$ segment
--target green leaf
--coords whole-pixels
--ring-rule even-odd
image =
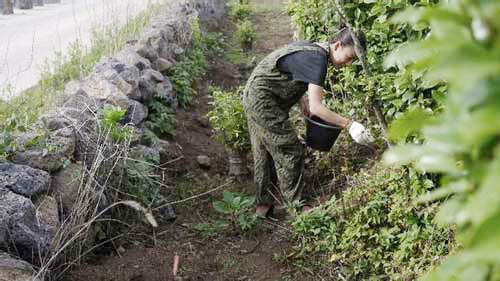
[[[396,141],[403,140],[407,137],[412,133],[419,132],[423,126],[429,123],[431,119],[432,113],[424,110],[416,106],[409,108],[402,116],[391,123],[388,136],[390,140]]]
[[[496,213],[500,211],[500,186],[499,188],[500,180],[500,147],[497,149],[496,158],[489,166],[484,181],[476,193],[471,195],[470,199],[464,207],[470,214],[473,223],[477,224],[492,216]]]
[[[481,281],[488,280],[487,278],[489,273],[490,267],[484,264],[473,264],[465,269],[460,275],[460,280],[463,281]]]
[[[462,193],[466,191],[471,190],[471,186],[469,182],[463,179],[459,181],[453,182],[445,186],[443,186],[431,192],[425,194],[419,197],[416,202],[419,203],[426,203],[437,200],[441,199],[450,195],[458,193]]]
[[[235,195],[234,193],[228,191],[224,191],[223,194],[223,200],[228,203],[232,203],[234,199]]]
[[[231,212],[231,210],[230,210],[225,202],[217,201],[218,202],[214,202],[213,205],[214,208],[217,212],[225,214],[230,214]]]

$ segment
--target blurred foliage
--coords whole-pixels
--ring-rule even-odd
[[[237,25],[237,36],[243,48],[249,49],[251,48],[254,41],[256,40],[257,36],[253,23],[249,20],[243,20],[245,21],[238,22]]]
[[[407,9],[392,19],[398,24],[402,22],[414,25],[429,26],[432,31],[427,38],[399,46],[386,60],[386,65],[414,71],[426,72],[422,78],[424,82],[446,81],[449,91],[445,97],[442,112],[430,120],[414,125],[425,118],[425,113],[418,113],[403,124],[421,127],[421,135],[425,140],[422,145],[408,144],[398,146],[385,155],[387,162],[403,164],[411,163],[420,170],[444,174],[440,188],[420,199],[424,202],[447,198],[440,208],[437,219],[442,225],[456,225],[458,229],[458,240],[464,247],[460,253],[451,257],[439,268],[426,276],[423,280],[500,280],[500,192],[500,119],[497,114],[500,110],[500,8],[500,1],[449,1],[449,3],[418,9]]]

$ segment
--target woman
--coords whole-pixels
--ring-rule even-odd
[[[362,144],[367,144],[374,141],[369,132],[362,124],[351,120],[331,111],[322,104],[323,96],[323,87],[327,71],[328,65],[332,64],[337,67],[351,64],[356,55],[353,40],[348,29],[344,28],[327,43],[315,43],[307,41],[296,42],[276,50],[263,59],[256,67],[247,82],[243,97],[243,103],[248,121],[254,159],[254,177],[257,188],[257,199],[256,214],[260,216],[266,216],[273,208],[276,196],[272,191],[278,181],[281,197],[285,200],[299,199],[303,186],[302,178],[304,157],[304,147],[299,141],[295,132],[288,118],[291,107],[299,101],[307,90],[308,98],[309,115],[314,115],[330,123],[348,129],[350,134],[355,141]],[[360,33],[361,48],[366,49],[365,37]]]

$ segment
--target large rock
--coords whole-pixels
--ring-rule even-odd
[[[85,119],[99,108],[103,106],[103,102],[100,100],[87,94],[85,91],[85,87],[86,81],[70,81],[65,85],[64,95],[62,95],[59,103],[58,103],[61,107],[72,108],[78,109],[80,113],[78,117],[72,116],[80,121],[87,121],[81,119]]]
[[[15,258],[4,252],[0,252],[0,281],[39,281],[39,278],[34,279],[35,272],[33,268],[30,264],[25,261]]]
[[[57,200],[53,197],[49,196],[43,196],[35,202],[36,210],[36,214],[39,224],[40,222],[40,227],[45,236],[49,237],[52,239],[55,235],[60,225],[58,206]]]
[[[157,83],[165,80],[164,76],[159,72],[153,69],[146,69],[143,70],[139,79],[138,88],[135,97],[132,99],[139,101],[143,103],[147,103],[151,101],[153,97],[156,93],[156,87]]]
[[[151,61],[155,61],[159,57],[166,58],[170,57],[169,51],[169,47],[168,42],[165,36],[164,31],[159,28],[150,27],[142,32],[139,40],[136,46],[139,46],[138,51],[139,54],[143,54]]]
[[[149,68],[151,68],[151,62],[147,59],[138,54],[134,48],[129,46],[125,48],[116,54],[115,54],[114,58],[119,61],[125,64],[136,66],[139,70],[143,70]]]
[[[138,90],[138,94],[140,97],[141,101],[146,102],[148,102],[152,100],[152,99],[156,94],[156,82],[143,75],[140,79]]]
[[[141,78],[142,78],[146,79],[155,83],[162,82],[166,79],[165,78],[161,72],[151,69],[147,69],[143,71],[142,74]]]
[[[127,96],[130,96],[134,91],[136,87],[130,84],[122,78],[118,72],[110,66],[106,65],[107,66],[101,66],[93,75],[94,79],[97,80],[104,79],[110,82],[116,86],[119,90]]]
[[[139,82],[140,74],[140,70],[135,66],[130,64],[126,64],[119,61],[115,59],[111,59],[107,58],[102,60],[95,68],[95,75],[99,75],[110,81],[116,85],[128,96],[134,99],[133,95],[138,86]]]
[[[142,123],[148,116],[149,112],[147,107],[141,103],[137,101],[133,100],[129,100],[128,106],[127,109],[127,114],[125,117],[125,121],[133,123],[134,125],[138,125]]]
[[[50,174],[44,171],[21,165],[11,164],[0,164],[0,189],[8,189],[15,193],[27,196],[32,196],[47,190],[50,186]]]
[[[53,180],[51,189],[55,197],[65,210],[71,210],[78,196],[80,185],[81,183],[82,167],[81,163],[71,163],[64,169],[59,172],[55,175]]]
[[[176,110],[178,106],[178,100],[172,84],[168,78],[164,78],[166,79],[162,82],[158,83],[156,86],[155,96],[160,98],[168,104],[172,109]]]
[[[24,148],[21,144],[19,150],[12,153],[9,157],[9,161],[10,161],[16,164],[24,165],[50,172],[55,172],[62,168],[64,164],[70,161],[73,157],[76,145],[76,138],[72,129],[68,128],[64,128],[53,132],[48,138],[36,141],[39,142],[29,146],[24,145]]]
[[[153,62],[155,63],[153,64],[155,69],[163,73],[163,72],[167,72],[172,69],[175,65],[176,62],[171,59],[159,58]]]
[[[121,102],[126,101],[128,98],[125,92],[124,92],[116,85],[103,77],[95,76],[95,75],[88,78],[82,83],[81,88],[86,94],[96,99],[104,101],[110,101],[116,105]]]
[[[10,245],[15,246],[19,254],[26,259],[32,259],[37,253],[46,252],[49,248],[52,237],[46,236],[41,230],[36,215],[36,210],[34,205],[31,200],[23,196],[14,193],[6,189],[0,189],[0,245],[7,247]]]

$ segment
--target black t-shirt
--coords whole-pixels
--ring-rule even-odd
[[[301,81],[308,84],[311,83],[323,87],[326,77],[328,62],[328,57],[326,51],[299,51],[286,56],[280,59],[277,64],[278,69],[282,72],[289,73],[292,77],[293,80]],[[315,44],[309,41],[299,41],[292,43],[292,45],[305,46],[316,46]]]

